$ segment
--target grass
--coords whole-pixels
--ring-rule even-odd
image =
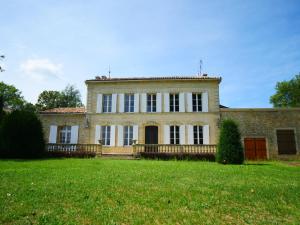
[[[292,166],[278,162],[266,162],[261,164],[235,165],[221,165],[209,162],[126,160],[71,159],[45,160],[23,161],[4,160],[0,161],[0,224],[132,224],[296,224],[300,224],[300,167]]]

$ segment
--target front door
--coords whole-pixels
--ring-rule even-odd
[[[265,138],[245,138],[244,140],[245,152],[245,156],[247,160],[265,160],[267,159],[266,142]]]
[[[158,127],[156,126],[146,126],[145,129],[145,144],[158,144]],[[148,146],[145,148],[145,152],[157,152],[158,149],[157,146]]]

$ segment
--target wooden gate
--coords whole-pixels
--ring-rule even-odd
[[[245,156],[247,160],[265,160],[267,159],[266,142],[265,138],[245,138],[244,140],[245,152]]]

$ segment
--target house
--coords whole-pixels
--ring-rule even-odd
[[[50,143],[91,144],[98,144],[101,139],[103,153],[131,154],[133,150],[133,143],[146,144],[179,145],[215,145],[218,139],[220,122],[225,118],[232,118],[239,124],[247,158],[252,159],[271,159],[283,157],[292,158],[300,158],[300,109],[236,109],[220,107],[219,92],[220,77],[204,76],[163,77],[109,78],[104,76],[86,81],[87,89],[87,99],[86,108],[62,108],[47,110],[41,113],[45,136]]]

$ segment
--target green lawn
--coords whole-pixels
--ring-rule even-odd
[[[0,224],[136,224],[296,224],[300,224],[300,167],[292,166],[278,162],[267,162],[259,164],[251,164],[239,166],[220,165],[215,163],[205,162],[173,161],[121,160],[79,159],[62,159],[56,160],[18,161],[6,160],[0,161]]]

